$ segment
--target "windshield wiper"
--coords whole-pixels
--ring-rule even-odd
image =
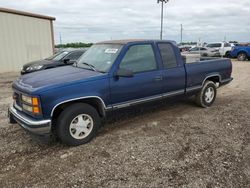
[[[96,70],[94,65],[83,62],[84,63],[80,63],[86,65],[92,69],[94,71],[98,71]]]

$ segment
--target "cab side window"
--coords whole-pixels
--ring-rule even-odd
[[[134,71],[132,72],[137,73],[155,70],[157,69],[154,53],[152,46],[153,45],[147,44],[143,45],[135,45],[130,47],[126,53],[121,63],[120,64],[120,68],[128,69]]]
[[[161,54],[162,62],[165,69],[167,69],[177,67],[177,62],[174,50],[171,44],[165,43],[162,43],[158,44],[159,49]]]

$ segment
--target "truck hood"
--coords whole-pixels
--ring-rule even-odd
[[[66,66],[62,67],[40,71],[24,75],[21,76],[14,81],[13,86],[15,89],[20,90],[27,93],[31,93],[43,91],[51,89],[57,87],[65,86],[74,83],[95,80],[105,75],[105,74],[98,72],[97,72],[90,70],[79,68],[71,66]]]

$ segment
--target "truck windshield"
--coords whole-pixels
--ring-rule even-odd
[[[122,47],[122,45],[118,44],[96,44],[91,47],[84,53],[80,59],[77,64],[77,67],[89,69],[95,70],[101,72],[108,72],[110,68],[113,64],[120,51]]]

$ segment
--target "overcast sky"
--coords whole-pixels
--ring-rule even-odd
[[[0,0],[0,6],[2,7],[15,9],[52,16],[57,18],[54,24],[55,37],[56,43],[59,43],[61,34],[63,43],[72,42],[94,42],[102,40],[132,38],[143,38],[158,39],[160,31],[160,5],[155,2],[158,0],[145,0],[141,1],[131,0],[74,0],[70,1],[66,0],[14,0],[8,1],[4,0]],[[250,0],[170,0],[164,7],[164,28],[163,39],[175,40],[180,43],[180,24],[183,24],[184,29],[183,34],[183,41],[197,41],[201,37],[201,41],[212,42],[224,40],[224,36],[228,40],[246,41],[250,42]]]

